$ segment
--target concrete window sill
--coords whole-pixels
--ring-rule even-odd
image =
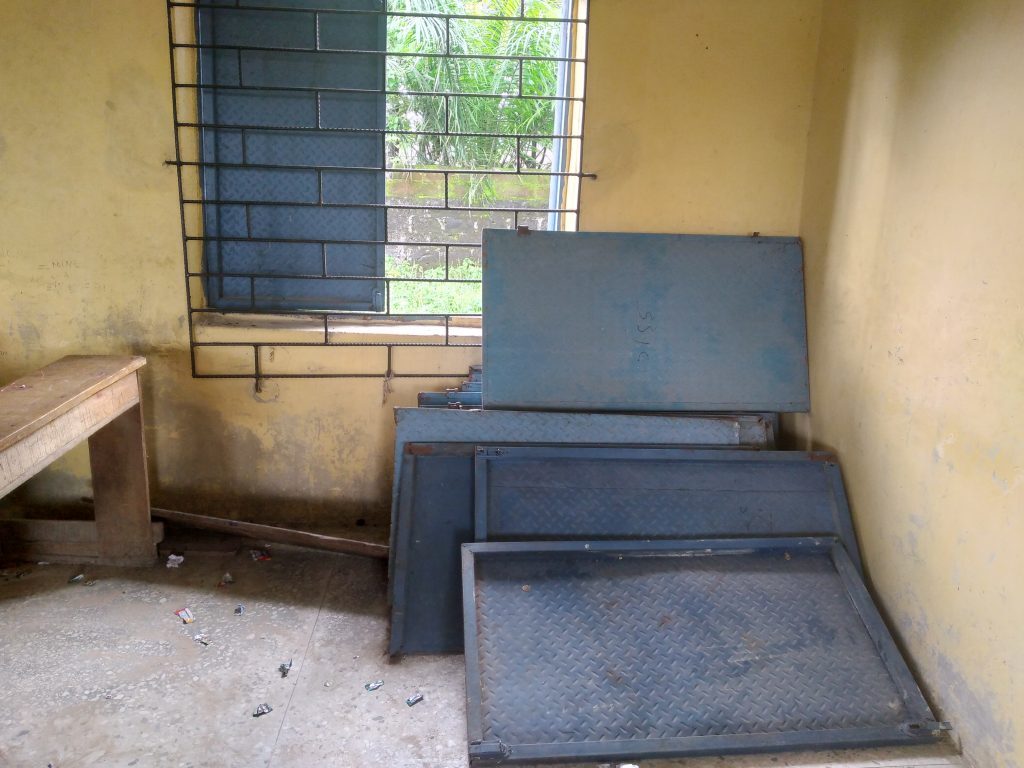
[[[196,374],[207,376],[255,376],[257,354],[261,376],[385,376],[389,370],[396,375],[458,376],[481,358],[481,317],[451,317],[446,333],[444,321],[436,318],[414,319],[383,318],[371,315],[327,316],[326,331],[323,316],[295,316],[244,314],[199,313],[194,318]],[[389,344],[394,345],[389,356]]]
[[[325,342],[325,326],[322,318],[313,316],[289,316],[277,315],[200,313],[195,316],[194,327],[196,342],[207,342],[272,345],[276,344]],[[386,318],[374,315],[333,316],[328,316],[326,328],[326,343],[442,343],[446,337],[444,321],[433,318],[418,320]],[[452,344],[478,344],[482,334],[480,317],[456,316],[449,320],[448,337]]]

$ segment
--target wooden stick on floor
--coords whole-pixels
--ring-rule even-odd
[[[387,545],[330,536],[274,526],[233,520],[153,507],[151,511],[152,516],[191,527],[207,530],[232,533],[273,543],[290,544],[335,552],[376,558],[387,559],[389,550]]]

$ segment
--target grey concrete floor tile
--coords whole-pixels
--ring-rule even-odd
[[[386,659],[387,620],[384,564],[353,558],[340,558],[299,675],[271,767],[300,765],[305,758],[331,765],[460,768],[465,765],[464,676],[462,656],[407,657],[391,664]],[[365,683],[383,679],[384,685],[376,691],[365,691]],[[404,700],[418,692],[425,698],[410,708]]]
[[[295,681],[281,678],[277,666],[292,657],[301,662],[333,564],[318,554],[295,550],[269,562],[253,562],[247,552],[235,557],[188,558],[180,569],[83,569],[93,586],[66,583],[74,566],[37,567],[17,582],[0,585],[0,666],[5,682],[0,697],[0,765],[25,766],[189,766],[268,765],[280,726],[270,716],[253,719],[252,710],[263,701],[283,710]],[[195,622],[186,626],[173,612],[185,606],[194,611]],[[234,573],[235,585],[216,587],[225,569]],[[200,632],[210,636],[209,647],[193,641]],[[239,601],[247,607],[242,617],[233,613]]]

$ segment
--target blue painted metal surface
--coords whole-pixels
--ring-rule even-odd
[[[940,728],[842,546],[835,539],[777,538],[691,541],[483,543],[462,546],[469,753],[472,764],[578,760],[609,761],[677,756],[919,743],[933,739]]]
[[[447,408],[451,407],[472,408],[480,408],[482,405],[480,392],[456,390],[441,392],[418,392],[417,406],[421,408]]]
[[[326,280],[282,275],[383,277],[386,232],[385,173],[376,169],[384,164],[382,136],[371,131],[385,128],[387,114],[384,94],[385,66],[384,56],[286,53],[287,48],[312,50],[344,39],[344,47],[370,51],[386,51],[386,17],[378,14],[339,13],[317,14],[297,8],[286,13],[248,8],[200,7],[195,11],[198,43],[225,47],[198,50],[197,71],[202,162],[216,164],[202,167],[203,236],[206,299],[217,308],[384,310],[384,283],[373,280]],[[329,10],[350,11],[368,7],[364,0],[324,0],[313,4]],[[324,163],[351,168],[341,171],[302,169]],[[363,135],[331,129],[367,128]],[[316,92],[310,85],[326,86],[331,92]],[[361,204],[366,208],[344,208],[341,204]],[[320,244],[322,239],[352,242]]]
[[[450,653],[462,651],[462,613],[458,551],[461,544],[472,540],[473,466],[474,445],[462,443],[421,443],[408,445],[402,459],[399,504],[392,521],[392,541],[390,565],[389,598],[391,612],[389,646],[389,655],[425,653]]]
[[[768,422],[758,415],[674,415],[670,416],[458,410],[434,408],[395,408],[396,432],[392,505],[393,516],[397,511],[401,459],[406,442],[445,442],[496,443],[676,445],[769,448],[774,447],[774,435]]]
[[[478,444],[516,442],[616,444],[692,442],[727,447],[746,445],[756,448],[774,445],[769,423],[756,416],[706,418],[466,411],[435,409],[396,409],[396,487],[392,510],[390,576],[391,629],[390,654],[458,652],[462,650],[459,562],[458,546],[473,538],[474,451]]]
[[[483,331],[484,407],[582,411],[807,411],[809,407],[802,249],[798,238],[596,233],[485,231],[483,238]]]
[[[475,537],[477,541],[503,541],[586,539],[675,539],[768,536],[838,536],[859,568],[859,551],[837,459],[832,454],[789,451],[754,451],[585,447],[575,446],[527,447],[491,446],[477,448],[475,478]]]
[[[482,367],[478,364],[470,367],[468,378],[463,381],[458,388],[447,388],[442,392],[419,392],[417,403],[418,407],[482,408]]]

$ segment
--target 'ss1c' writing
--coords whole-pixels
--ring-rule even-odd
[[[636,368],[642,371],[647,369],[651,363],[652,347],[654,340],[654,313],[638,304],[633,324],[632,336],[633,346],[633,360]]]

